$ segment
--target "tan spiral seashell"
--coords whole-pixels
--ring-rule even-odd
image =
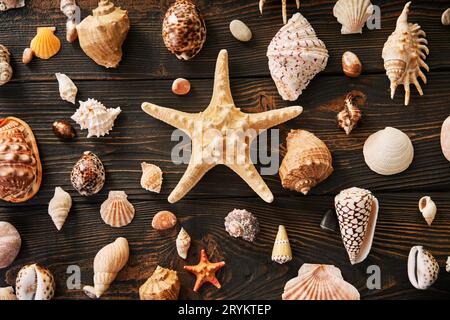
[[[10,287],[6,287],[0,288],[0,301],[13,300],[17,300],[17,298],[15,294],[14,295],[14,290],[12,286],[8,286]]]
[[[178,255],[183,259],[186,259],[191,243],[191,238],[187,232],[184,228],[181,228],[181,229],[176,239],[176,246]]]
[[[130,27],[130,22],[128,16],[128,12],[117,7],[110,0],[100,0],[97,8],[93,10],[93,15],[88,16],[76,26],[80,45],[85,54],[95,61],[98,64],[107,68],[116,68],[122,58],[122,45],[126,38]]]
[[[88,286],[83,287],[84,292],[91,298],[100,298],[110,286],[110,285],[115,279],[119,271],[124,268],[129,258],[129,248],[127,239],[120,237],[113,242],[105,246],[96,254],[93,265],[94,271],[94,287]]]
[[[10,53],[8,49],[4,46],[0,44],[0,86],[1,86],[5,84],[11,80],[13,74],[13,70],[10,64]]]
[[[282,297],[283,300],[360,300],[360,295],[357,289],[352,285],[344,280],[340,270],[336,267],[332,265],[316,264],[310,264],[304,263],[299,270],[298,276],[290,280],[286,283]]]
[[[45,60],[50,58],[58,53],[61,47],[61,42],[54,34],[57,28],[53,27],[38,27],[36,36],[31,40],[30,47],[34,55],[40,58]]]
[[[153,274],[147,280],[139,289],[140,300],[178,300],[181,285],[176,271],[164,268],[157,266]]]
[[[26,265],[20,269],[17,275],[16,280],[16,295],[19,300],[50,300],[53,298],[55,290],[55,283],[54,278],[51,272],[46,268],[40,265],[36,264],[32,264],[30,265]]]
[[[362,33],[362,29],[364,25],[369,18],[373,13],[373,7],[370,0],[338,0],[335,5],[333,9],[333,15],[337,18],[338,22],[342,25],[341,34],[349,34]]]
[[[391,97],[393,100],[397,86],[403,85],[405,89],[405,105],[408,105],[410,100],[410,84],[414,84],[420,95],[423,95],[423,91],[417,77],[420,77],[425,85],[427,82],[427,78],[420,68],[429,71],[429,67],[424,61],[429,53],[427,46],[426,34],[418,24],[408,23],[408,15],[411,2],[408,2],[405,6],[397,21],[396,28],[394,32],[390,35],[383,48],[382,55],[387,75],[390,81]]]
[[[132,204],[127,200],[127,194],[123,191],[110,191],[108,197],[102,204],[100,210],[101,216],[104,222],[109,225],[113,227],[122,227],[128,225],[133,219],[135,214],[135,210]]]
[[[72,200],[70,194],[66,192],[60,187],[56,187],[54,196],[49,203],[48,212],[51,217],[53,222],[58,230],[62,230],[61,229],[65,222],[72,205]]]
[[[331,154],[325,143],[318,138],[313,134],[304,130],[291,130],[287,138],[287,152],[280,166],[279,173],[283,187],[287,189],[294,190],[302,193],[306,195],[312,188],[330,176],[333,171]]]
[[[142,170],[142,174],[140,182],[142,187],[146,190],[157,193],[160,193],[163,179],[162,172],[160,168],[158,166],[144,162],[142,162],[141,165]]]

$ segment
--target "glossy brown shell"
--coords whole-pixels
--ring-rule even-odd
[[[71,173],[71,181],[73,186],[81,195],[85,196],[89,196],[98,193],[102,188],[104,184],[105,180],[105,171],[102,163],[100,159],[93,153],[89,151],[85,151],[83,155],[77,162],[74,166]]]
[[[6,201],[15,203],[24,202],[32,198],[38,191],[40,187],[42,178],[42,167],[39,155],[38,146],[31,128],[23,121],[14,117],[7,117],[0,120],[0,198]]]

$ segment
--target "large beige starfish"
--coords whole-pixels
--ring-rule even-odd
[[[142,103],[142,109],[151,116],[185,132],[192,139],[192,154],[186,171],[176,187],[169,196],[168,201],[173,204],[185,196],[209,170],[219,164],[224,164],[235,172],[264,200],[269,203],[273,201],[273,195],[261,177],[251,161],[250,152],[251,141],[262,131],[287,121],[301,114],[303,108],[299,106],[289,107],[277,110],[272,110],[260,113],[248,114],[242,112],[234,104],[230,88],[228,64],[228,54],[226,50],[221,50],[217,60],[215,73],[213,94],[210,104],[203,112],[192,114],[158,106],[147,102]],[[247,135],[248,131],[256,134]]]

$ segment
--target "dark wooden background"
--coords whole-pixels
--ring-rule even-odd
[[[307,196],[283,190],[278,176],[263,177],[275,195],[275,202],[267,205],[253,193],[242,180],[222,166],[211,170],[185,199],[171,206],[166,199],[184,172],[185,165],[174,165],[170,160],[172,128],[144,114],[139,107],[144,100],[190,112],[201,112],[210,100],[215,59],[221,48],[229,49],[231,84],[236,104],[249,113],[292,105],[281,100],[270,77],[265,54],[270,40],[282,25],[279,0],[268,0],[264,15],[260,17],[257,0],[196,0],[208,26],[208,38],[204,50],[191,62],[180,62],[165,49],[161,37],[161,19],[172,0],[116,0],[117,4],[129,10],[132,27],[124,48],[124,58],[118,70],[107,70],[98,66],[81,52],[79,45],[62,41],[62,51],[47,62],[37,59],[25,67],[21,62],[21,53],[33,37],[37,26],[58,26],[57,35],[63,40],[65,36],[65,19],[56,0],[28,0],[26,8],[0,13],[0,42],[11,50],[15,74],[12,81],[0,89],[0,117],[18,116],[31,125],[38,140],[44,170],[43,185],[35,198],[23,204],[0,203],[0,220],[9,221],[17,227],[23,239],[21,252],[11,268],[0,270],[0,286],[12,284],[18,270],[23,264],[37,262],[47,266],[55,275],[57,282],[56,298],[87,299],[81,290],[67,290],[66,285],[66,267],[73,264],[81,266],[83,284],[92,284],[92,262],[97,251],[118,236],[125,236],[130,242],[131,258],[102,299],[137,299],[139,287],[152,273],[158,264],[178,270],[182,285],[180,299],[280,299],[285,282],[294,276],[302,263],[329,263],[340,268],[345,279],[357,287],[363,299],[450,299],[450,275],[445,272],[445,261],[450,252],[450,164],[441,154],[439,138],[441,124],[450,113],[450,28],[440,25],[440,15],[450,5],[450,1],[413,1],[410,21],[419,23],[427,33],[431,53],[427,61],[431,69],[423,98],[414,91],[410,107],[403,106],[403,89],[398,90],[395,100],[389,100],[389,84],[384,72],[381,51],[406,1],[372,1],[381,7],[382,30],[364,30],[362,35],[340,35],[340,25],[332,15],[333,1],[302,1],[300,12],[308,19],[329,50],[330,57],[327,69],[315,78],[297,102],[306,110],[300,117],[281,126],[283,142],[289,128],[309,129],[326,142],[332,152],[335,170],[332,176]],[[323,213],[333,205],[334,194],[352,185],[370,189],[380,201],[380,211],[371,254],[362,264],[351,266],[339,235],[322,231],[319,226]],[[76,107],[59,99],[55,72],[67,73],[80,89],[78,99],[97,98],[109,107],[121,107],[123,111],[109,136],[86,139],[86,133],[76,126],[78,137],[72,142],[59,142],[50,129],[55,119],[69,119]],[[368,136],[386,126],[393,126],[406,132],[413,141],[415,152],[414,162],[408,170],[398,175],[387,177],[379,176],[368,169],[363,161],[362,146]],[[200,248],[206,248],[212,261],[224,259],[227,264],[218,275],[222,290],[206,284],[198,294],[192,292],[194,277],[183,270],[184,261],[177,256],[174,243],[177,230],[160,234],[151,228],[151,219],[156,212],[165,208],[174,212],[194,240],[186,264],[197,263]],[[79,196],[70,183],[69,176],[73,165],[86,149],[100,155],[107,172],[107,183],[98,195],[88,198]],[[423,245],[435,255],[441,266],[440,278],[431,289],[424,291],[415,290],[408,281],[406,263],[409,250],[413,245]],[[128,227],[112,229],[100,219],[99,208],[110,190],[125,190],[136,209],[136,217]],[[254,213],[260,221],[261,231],[254,244],[229,237],[224,228],[224,216],[235,208],[244,208]],[[367,104],[363,107],[364,121],[348,137],[337,127],[335,118],[349,90],[359,90],[367,96]],[[47,205],[56,186],[61,186],[73,196],[73,207],[62,231],[58,232],[47,213]],[[293,261],[281,266],[271,262],[270,255],[278,224],[286,224],[294,255]],[[139,187],[141,161],[158,164],[164,172],[164,184],[160,195],[149,193]],[[364,66],[363,76],[349,80],[341,73],[340,58],[345,49],[359,54]],[[417,209],[418,198],[430,194],[438,205],[438,214],[432,226],[428,227]],[[232,19],[241,19],[252,28],[254,39],[248,43],[240,43],[231,36],[228,26]],[[191,79],[193,90],[187,97],[176,97],[170,92],[171,81],[179,76]],[[370,290],[366,288],[367,267],[374,264],[381,267],[382,290]],[[84,17],[97,5],[95,0],[77,0]],[[289,16],[296,11],[294,0],[289,1]]]

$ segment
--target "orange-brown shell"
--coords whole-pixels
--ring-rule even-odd
[[[31,50],[33,51],[34,55],[42,59],[48,59],[57,54],[61,47],[61,43],[59,39],[54,35],[55,29],[54,27],[38,27],[36,36],[32,40],[30,46]]]
[[[301,192],[306,195],[310,189],[326,179],[333,171],[331,154],[325,143],[318,138],[313,134],[304,130],[291,130],[287,138],[287,153],[282,162],[279,171],[282,184],[284,188]]]
[[[157,230],[164,230],[169,229],[175,226],[177,222],[177,220],[176,215],[169,211],[161,211],[156,214],[155,215],[152,220],[152,227]]]
[[[0,120],[0,198],[6,201],[15,203],[27,201],[33,197],[38,191],[40,187],[42,178],[42,166],[40,161],[38,147],[32,129],[23,121],[14,117],[9,117]]]

